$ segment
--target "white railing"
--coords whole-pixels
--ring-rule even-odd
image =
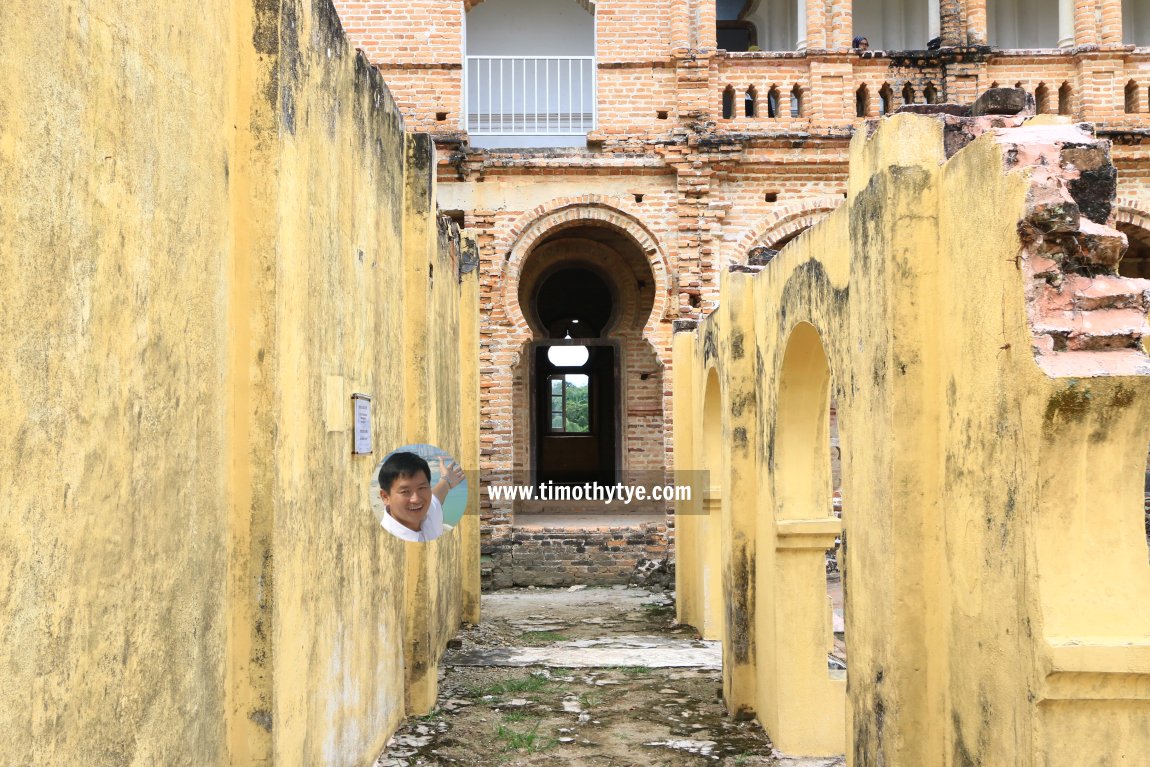
[[[594,129],[596,109],[595,61],[593,56],[468,56],[466,73],[467,91],[466,131],[479,135],[515,134],[583,135]]]

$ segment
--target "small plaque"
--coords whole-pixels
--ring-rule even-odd
[[[353,454],[359,455],[372,453],[372,430],[371,407],[371,397],[363,394],[353,394],[354,423]]]

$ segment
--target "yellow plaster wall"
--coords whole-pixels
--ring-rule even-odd
[[[0,705],[4,758],[14,764],[369,764],[407,711],[409,690],[434,698],[435,663],[465,613],[478,618],[478,561],[463,551],[478,540],[473,518],[433,545],[405,547],[382,532],[368,506],[369,473],[386,450],[425,438],[446,448],[469,470],[478,460],[476,273],[459,276],[459,232],[434,216],[430,165],[411,158],[401,119],[379,75],[349,47],[328,3],[208,2],[187,7],[114,0],[99,3],[0,10],[0,422],[8,449],[0,452],[0,552],[6,684]],[[374,455],[352,456],[350,395],[373,396]],[[414,348],[422,376],[410,377]]]
[[[940,121],[901,114],[853,140],[849,197],[841,208],[790,244],[770,264],[725,275],[719,308],[694,331],[675,336],[676,467],[693,468],[701,458],[678,433],[693,434],[707,421],[700,377],[715,367],[724,381],[723,438],[729,476],[720,480],[734,507],[754,506],[754,521],[727,515],[725,660],[724,693],[732,712],[751,707],[783,752],[814,755],[845,751],[851,765],[1066,765],[1135,763],[1150,751],[1150,568],[1140,522],[1145,445],[1150,438],[1150,363],[1136,351],[1072,352],[1038,365],[1028,300],[1037,289],[1024,276],[1029,255],[1018,226],[1050,183],[1040,171],[1003,171],[1016,158],[987,134],[947,161]],[[824,668],[829,630],[821,559],[841,525],[831,515],[827,406],[837,399],[842,450],[848,676],[845,690]],[[701,564],[694,555],[677,563],[681,619],[701,620]],[[1051,364],[1073,369],[1076,354],[1087,354],[1079,375],[1051,372]],[[732,580],[746,568],[745,556],[754,573],[737,593]],[[735,545],[750,523],[753,538]]]

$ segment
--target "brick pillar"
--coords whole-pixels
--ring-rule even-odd
[[[1090,45],[1098,45],[1098,32],[1096,20],[1096,14],[1097,0],[1075,0],[1074,19],[1074,29],[1075,45],[1079,46]]]
[[[825,2],[821,0],[804,0],[806,19],[806,40],[808,49],[822,50],[829,47],[827,31],[828,21]]]
[[[1102,46],[1121,46],[1123,42],[1122,15],[1122,0],[1101,0],[1101,25],[1100,34]],[[1145,0],[1126,0],[1126,2],[1145,2]]]
[[[853,35],[852,0],[832,0],[831,17],[828,32],[828,49],[850,49]]]
[[[939,9],[942,44],[945,47],[961,46],[967,44],[967,34],[964,9],[962,0],[939,0]]]
[[[697,47],[702,50],[713,50],[717,49],[716,20],[716,4],[714,0],[695,0],[695,14],[697,21]]]
[[[671,49],[673,53],[684,52],[690,50],[689,0],[672,0],[670,10],[671,32]]]
[[[967,34],[967,45],[986,45],[988,37],[987,0],[967,0],[966,30]]]

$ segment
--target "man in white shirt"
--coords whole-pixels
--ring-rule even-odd
[[[439,457],[440,479],[432,488],[430,467],[424,459],[411,452],[396,452],[385,460],[379,471],[380,494],[385,507],[381,525],[395,536],[407,541],[424,542],[433,540],[444,532],[442,503],[451,489],[463,480],[463,472],[453,461],[449,466]]]

